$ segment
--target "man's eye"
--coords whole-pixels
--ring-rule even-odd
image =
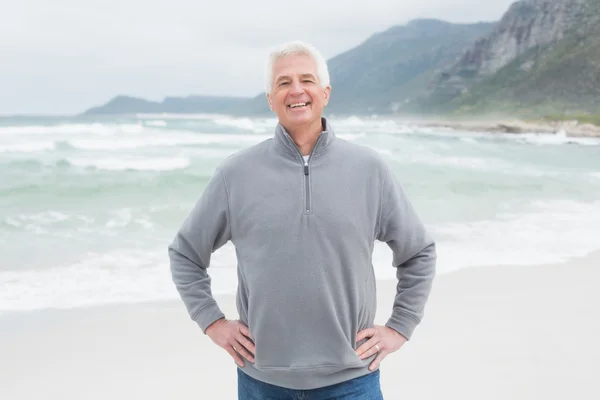
[[[286,82],[282,82],[281,81],[280,86],[289,84],[289,82],[285,81]]]
[[[308,83],[312,83],[314,82],[310,79],[306,79],[304,80],[303,81],[303,82]]]

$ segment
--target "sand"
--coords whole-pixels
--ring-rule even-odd
[[[415,332],[412,340],[399,351],[388,356],[381,365],[381,382],[385,399],[545,399],[600,399],[600,389],[597,382],[600,370],[600,292],[597,288],[600,278],[600,253],[562,264],[538,266],[505,266],[469,268],[437,276],[424,320]],[[0,316],[0,399],[215,399],[237,399],[236,365],[227,353],[212,343],[188,317],[181,302],[175,301],[66,310],[49,310]],[[384,323],[390,313],[395,287],[395,281],[378,281],[378,323]],[[229,318],[237,318],[233,295],[217,296],[217,301]]]

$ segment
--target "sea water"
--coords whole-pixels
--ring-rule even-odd
[[[215,167],[228,155],[272,137],[275,118],[237,118],[221,115],[136,115],[125,117],[36,117],[0,118],[0,312],[39,309],[53,307],[64,308],[178,298],[170,274],[167,247],[202,192]],[[331,118],[332,126],[339,137],[375,149],[388,161],[438,245],[438,270],[440,274],[469,266],[530,265],[564,261],[600,249],[600,139],[536,134],[496,134],[427,128],[384,117]],[[234,292],[237,286],[235,250],[230,242],[213,254],[209,270],[214,293]],[[376,274],[379,279],[395,279],[391,253],[386,244],[376,243],[373,259]]]

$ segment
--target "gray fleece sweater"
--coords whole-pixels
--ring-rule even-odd
[[[318,138],[307,164],[287,131],[278,123],[273,137],[229,156],[218,166],[203,192],[168,248],[173,281],[191,317],[204,332],[211,323],[224,316],[212,295],[209,271],[211,254],[229,241],[233,243],[237,256],[238,285],[236,301],[240,320],[248,326],[255,343],[255,363],[244,360],[243,371],[261,381],[293,389],[311,389],[334,384],[368,374],[368,367],[375,355],[362,361],[354,352],[366,339],[356,343],[357,332],[373,325],[376,311],[376,283],[372,262],[374,240],[386,242],[393,252],[392,266],[397,269],[397,293],[386,325],[409,339],[422,318],[435,274],[436,253],[434,244],[393,173],[376,151],[336,137],[327,119],[322,118],[324,129]]]

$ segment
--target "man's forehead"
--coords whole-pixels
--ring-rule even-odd
[[[274,71],[277,76],[282,75],[295,75],[310,74],[315,75],[316,73],[317,66],[315,62],[311,57],[304,55],[295,55],[283,57],[277,60],[274,65]]]
[[[295,76],[304,77],[315,77],[315,74],[311,72],[307,72],[295,71],[297,72],[291,71],[284,71],[280,73],[276,76],[277,80],[286,78],[290,78]]]

